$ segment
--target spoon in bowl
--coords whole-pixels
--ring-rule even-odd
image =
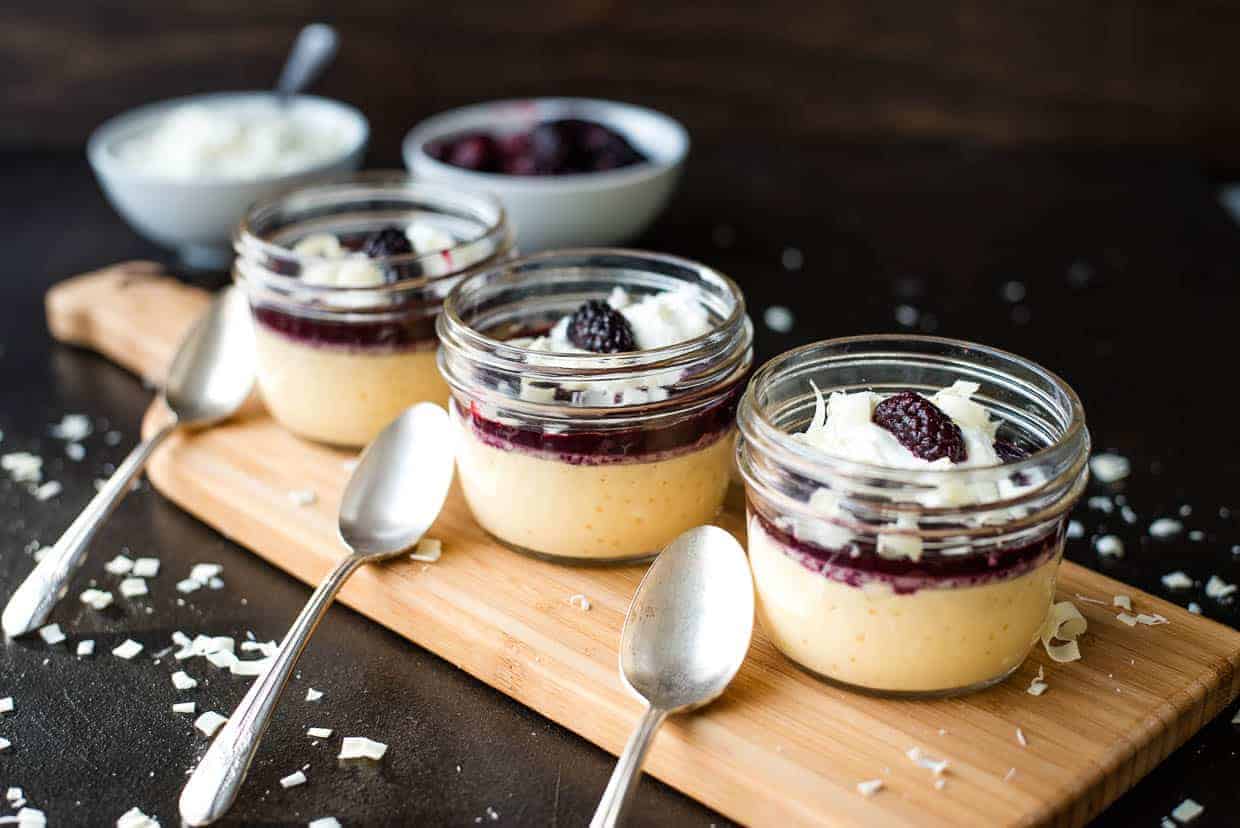
[[[213,741],[182,791],[179,807],[182,819],[191,826],[208,825],[223,816],[234,802],[278,700],[314,630],[344,582],[362,565],[391,558],[411,548],[437,519],[447,496],[454,470],[455,431],[445,410],[433,403],[414,404],[383,430],[364,452],[345,489],[339,511],[339,536],[351,553],[323,580],[291,627],[266,671],[260,675]]]
[[[66,590],[71,574],[82,559],[96,531],[122,500],[156,448],[179,427],[201,429],[233,416],[250,395],[255,378],[253,333],[250,309],[242,292],[230,287],[220,293],[204,317],[197,321],[180,344],[169,369],[161,396],[173,417],[156,432],[136,446],[52,548],[11,596],[0,620],[4,633],[11,638],[29,633],[42,625]]]
[[[339,35],[334,27],[321,22],[307,25],[299,32],[277,82],[276,91],[279,101],[286,105],[293,96],[305,90],[324,70],[334,57],[338,49]]]
[[[592,828],[612,828],[620,823],[639,779],[641,767],[658,729],[668,714],[690,711],[719,697],[739,670],[750,646],[754,615],[754,592],[748,560],[738,541],[728,532],[716,526],[702,526],[683,533],[660,553],[638,586],[626,617],[620,641],[620,671],[623,682],[647,703],[647,709],[621,755],[590,824]]]

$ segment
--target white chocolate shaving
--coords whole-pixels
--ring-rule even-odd
[[[199,716],[195,721],[194,726],[202,733],[209,738],[213,737],[218,730],[229,720],[215,711],[206,711]]]
[[[318,498],[316,493],[313,490],[305,489],[303,490],[293,490],[288,493],[289,498],[293,504],[302,507],[306,507],[314,504]]]
[[[106,564],[104,568],[109,574],[118,575],[123,575],[128,574],[132,570],[134,563],[131,559],[122,554],[119,554]]]
[[[386,744],[363,737],[344,737],[338,759],[351,759],[364,758],[378,761],[385,755],[387,748]]]
[[[1060,664],[1079,660],[1081,656],[1076,639],[1087,630],[1087,621],[1071,602],[1063,601],[1052,605],[1042,631],[1041,640],[1049,657]],[[1057,640],[1064,643],[1052,645],[1052,640]]]
[[[160,828],[158,821],[142,812],[136,805],[116,820],[116,828]]]
[[[910,760],[921,767],[931,770],[935,776],[941,776],[948,769],[950,764],[948,760],[935,758],[927,754],[916,746],[909,749],[906,754]]]
[[[1124,555],[1124,546],[1120,538],[1114,535],[1103,535],[1095,540],[1095,547],[1099,555],[1106,557],[1122,558]]]
[[[102,611],[113,603],[113,596],[111,592],[90,588],[83,591],[80,595],[81,602],[98,611]]]
[[[211,563],[198,563],[192,569],[189,578],[196,581],[204,585],[211,579],[218,576],[222,573],[222,565]]]
[[[280,779],[280,785],[286,789],[301,785],[306,783],[307,778],[303,772],[299,770]]]
[[[1027,689],[1027,693],[1034,696],[1040,696],[1047,690],[1049,685],[1044,680],[1045,676],[1043,667],[1039,664],[1037,676],[1031,682]]]
[[[133,563],[131,574],[135,577],[148,578],[157,576],[160,566],[160,560],[155,558],[145,557],[136,559]]]
[[[1205,808],[1191,798],[1187,798],[1171,811],[1172,817],[1182,824],[1188,823],[1194,820],[1204,812]]]
[[[1148,533],[1153,537],[1160,538],[1165,538],[1173,536],[1179,533],[1183,530],[1183,525],[1180,521],[1170,518],[1159,518],[1151,523],[1148,529]]]
[[[1211,575],[1205,586],[1205,593],[1207,597],[1218,599],[1224,599],[1236,592],[1238,588],[1237,585],[1225,582],[1216,575]]]
[[[1176,570],[1161,577],[1161,581],[1166,588],[1173,589],[1182,589],[1191,588],[1194,583],[1192,578],[1188,576],[1185,572]]]
[[[52,645],[65,641],[66,637],[58,624],[53,623],[40,628],[38,631],[40,636],[47,644]]]
[[[171,675],[172,683],[177,690],[185,690],[192,689],[198,686],[198,682],[184,671],[178,671]]]
[[[411,560],[429,563],[437,562],[441,558],[442,552],[442,541],[434,538],[425,537],[419,540],[414,550],[409,556]]]
[[[879,778],[860,782],[856,786],[857,790],[862,796],[871,797],[881,790],[884,786],[884,782]]]
[[[130,660],[138,655],[143,649],[143,645],[131,639],[127,639],[112,650],[113,655],[126,660]]]
[[[1128,476],[1131,469],[1130,461],[1122,456],[1110,453],[1100,453],[1090,458],[1089,463],[1090,469],[1096,479],[1105,484],[1116,482]]]

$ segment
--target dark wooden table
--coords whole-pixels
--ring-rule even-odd
[[[748,292],[761,360],[794,345],[826,337],[912,328],[994,344],[1037,359],[1065,377],[1084,398],[1096,444],[1132,458],[1133,474],[1119,487],[1141,518],[1135,527],[1081,507],[1076,515],[1093,534],[1105,526],[1127,542],[1123,560],[1101,560],[1087,539],[1070,541],[1069,557],[1163,596],[1159,576],[1174,569],[1239,582],[1240,448],[1234,373],[1240,232],[1220,210],[1214,183],[1192,163],[1159,153],[1001,152],[934,146],[798,146],[749,144],[697,149],[676,204],[642,245],[703,260],[734,276]],[[292,698],[281,708],[231,817],[239,824],[293,823],[332,814],[347,824],[490,824],[585,825],[612,765],[612,757],[347,609],[333,608],[302,662],[301,673],[327,694],[318,706]],[[0,645],[0,696],[13,695],[17,713],[0,718],[0,733],[15,744],[0,756],[0,786],[18,785],[55,825],[108,825],[134,805],[174,826],[178,792],[203,743],[188,717],[171,715],[174,690],[149,657],[126,663],[105,653],[129,635],[158,651],[173,630],[278,639],[308,591],[144,488],[127,500],[99,537],[72,594],[102,575],[102,564],[121,550],[162,558],[168,571],[153,582],[153,595],[101,614],[67,599],[54,616],[72,636],[93,635],[103,655],[83,660],[37,639]],[[0,482],[0,601],[33,564],[27,545],[52,543],[135,439],[150,394],[137,380],[95,356],[51,343],[42,320],[41,297],[48,285],[65,276],[126,258],[163,255],[133,234],[106,205],[79,155],[0,155],[0,226],[4,227],[4,277],[0,284],[0,452],[31,450],[45,456],[47,477],[64,483],[64,493],[43,504],[4,477]],[[1100,816],[1099,825],[1154,825],[1187,795],[1207,806],[1196,826],[1234,825],[1240,810],[1240,739],[1228,711]],[[727,821],[649,778],[639,792],[635,824],[705,825]],[[316,724],[389,742],[389,756],[376,767],[338,767],[327,743],[312,747],[303,730]],[[203,560],[223,563],[227,588],[177,605],[173,574]],[[84,460],[71,461],[47,427],[73,411],[97,420]],[[231,710],[249,683],[222,674],[192,694],[201,709]],[[1143,531],[1153,517],[1177,513],[1182,505],[1193,509],[1185,523],[1205,537],[1153,544]],[[1240,615],[1196,589],[1171,596],[1233,626]],[[786,305],[796,317],[790,333],[773,333],[761,320],[770,305]],[[277,780],[309,761],[309,785],[285,791]],[[121,433],[120,445],[107,445],[105,431]]]

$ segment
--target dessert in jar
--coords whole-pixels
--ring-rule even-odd
[[[439,321],[441,369],[452,390],[452,413],[462,430],[458,453],[459,480],[475,518],[488,533],[516,550],[558,561],[580,563],[623,562],[650,558],[685,530],[714,520],[725,497],[733,455],[736,405],[752,362],[752,329],[740,291],[730,279],[700,264],[669,256],[626,250],[586,249],[547,253],[518,260],[466,277],[449,296]]]
[[[1005,678],[1022,663],[1042,630],[1053,597],[1068,512],[1086,485],[1089,438],[1078,396],[1058,377],[1030,361],[995,349],[954,340],[911,336],[872,336],[825,341],[785,353],[757,371],[740,406],[738,460],[748,499],[748,544],[760,622],[775,645],[793,661],[824,679],[856,689],[899,696],[949,695],[986,687]]]
[[[255,322],[259,389],[272,416],[290,431],[312,440],[343,446],[363,446],[406,407],[421,400],[446,404],[448,392],[436,365],[435,318],[447,293],[464,274],[509,258],[514,242],[500,204],[490,196],[463,193],[413,182],[404,175],[364,174],[348,181],[298,190],[252,207],[237,233],[234,279],[248,294]]]

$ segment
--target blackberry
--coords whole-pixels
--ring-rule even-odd
[[[997,455],[1003,464],[1017,462],[1026,459],[1030,453],[1010,441],[1000,439],[995,441],[993,445]]]
[[[602,300],[590,300],[581,306],[572,316],[569,321],[567,335],[570,342],[577,347],[596,353],[615,353],[637,350],[632,329],[626,318],[618,311]]]
[[[900,443],[916,456],[927,461],[934,461],[946,456],[954,463],[964,462],[967,458],[967,451],[961,431],[954,421],[928,399],[913,392],[903,392],[883,400],[876,406],[872,416],[873,422],[893,434]]]
[[[447,163],[462,168],[479,172],[495,172],[498,168],[498,146],[496,141],[491,135],[482,133],[472,133],[457,139],[450,144],[447,150]]]
[[[565,120],[539,123],[531,132],[529,145],[535,171],[540,174],[563,174],[577,171],[578,153],[575,139],[576,133],[573,122]]]
[[[373,233],[366,238],[362,246],[362,252],[370,258],[381,258],[412,253],[413,251],[411,243],[403,230],[394,226],[389,226]]]
[[[540,122],[528,131],[497,136],[481,132],[463,133],[427,144],[426,150],[431,156],[445,163],[474,171],[518,175],[553,175],[598,172],[636,164],[648,160],[623,135],[601,124],[581,119],[569,118]]]

